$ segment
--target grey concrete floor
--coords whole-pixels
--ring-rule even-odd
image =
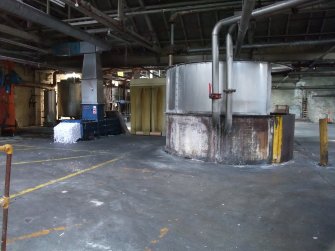
[[[11,138],[0,138],[0,144],[11,143],[15,148],[12,170],[12,182],[11,186],[12,202],[10,206],[8,251],[51,251],[108,250],[112,251],[159,250],[286,250],[328,250],[335,250],[335,125],[329,125],[329,153],[331,165],[326,168],[318,167],[318,124],[296,122],[295,156],[293,161],[282,165],[234,166],[220,165],[181,158],[169,155],[164,152],[165,137],[127,136],[111,136],[69,145],[55,144],[51,138],[28,135]],[[0,157],[0,186],[3,187],[4,162],[5,158],[3,153]]]

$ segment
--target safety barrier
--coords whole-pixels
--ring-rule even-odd
[[[6,153],[7,157],[6,158],[6,165],[5,182],[4,195],[2,199],[1,200],[1,205],[3,208],[3,215],[2,234],[1,251],[6,251],[7,235],[8,216],[10,200],[9,191],[10,193],[10,185],[11,165],[13,151],[13,147],[11,145],[7,144],[6,145],[0,146],[0,151]]]

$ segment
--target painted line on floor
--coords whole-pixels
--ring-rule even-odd
[[[77,149],[61,148],[43,147],[43,148],[35,146],[17,144],[13,144],[14,148],[14,152],[16,150],[21,150],[19,151],[26,150],[60,150],[64,151],[81,152],[97,153],[102,154],[110,154],[110,152],[104,151],[95,151],[91,150]],[[16,146],[21,147],[27,147],[24,149],[17,149],[15,148]]]
[[[150,241],[150,245],[153,246],[159,243],[161,239],[162,240],[164,238],[169,231],[169,228],[165,227],[164,227],[160,229],[160,233],[157,239],[156,239]],[[144,251],[151,251],[153,250],[149,247],[145,247]]]
[[[60,158],[49,159],[41,160],[30,161],[16,162],[12,163],[12,165],[19,165],[26,164],[37,163],[48,162],[64,160],[74,159],[78,158],[82,158],[87,157],[94,156],[96,155],[84,155],[80,156],[76,156]]]
[[[66,180],[79,175],[93,170],[104,166],[108,164],[116,161],[120,159],[121,158],[115,158],[90,167],[76,172],[70,174],[60,178],[48,181],[48,182],[38,185],[34,187],[29,188],[15,194],[10,195],[10,199],[12,199],[35,191],[53,184]]]
[[[75,225],[70,227],[64,226],[47,229],[45,229],[35,232],[28,234],[23,235],[18,237],[11,238],[7,240],[7,244],[11,244],[17,241],[19,241],[33,238],[37,238],[43,236],[48,235],[51,233],[59,231],[65,231],[69,229],[69,228],[76,227],[80,226],[82,224],[77,224]]]

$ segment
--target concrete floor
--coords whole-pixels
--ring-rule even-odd
[[[295,161],[280,165],[244,166],[240,167],[212,164],[170,156],[164,152],[165,137],[112,136],[70,145],[54,144],[50,138],[35,135],[19,136],[12,138],[0,138],[0,144],[11,143],[15,148],[12,170],[12,176],[8,250],[40,251],[119,250],[126,251],[145,250],[234,250],[249,251],[272,250],[298,251],[335,250],[335,125],[329,125],[329,152],[331,167],[323,168],[318,166],[318,125],[310,123],[296,122]],[[2,153],[0,158],[2,178],[0,184],[2,189],[5,157]]]

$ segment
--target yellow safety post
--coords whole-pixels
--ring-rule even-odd
[[[320,141],[320,161],[319,165],[322,166],[327,166],[328,164],[328,129],[327,118],[323,118],[325,119],[319,119],[319,123]]]
[[[281,159],[282,140],[283,124],[283,117],[279,115],[278,115],[274,117],[274,125],[273,142],[272,161],[274,163],[280,163]]]
[[[1,152],[5,152],[7,156],[6,163],[5,185],[3,198],[1,200],[1,204],[3,208],[3,215],[2,234],[1,251],[6,251],[7,235],[8,216],[10,200],[9,194],[10,188],[10,183],[11,167],[11,163],[13,151],[13,147],[11,145],[7,144],[6,145],[0,146],[0,150]]]

